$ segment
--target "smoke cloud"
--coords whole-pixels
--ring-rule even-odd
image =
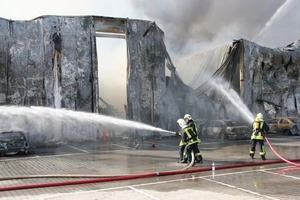
[[[197,52],[211,49],[232,42],[233,40],[242,38],[251,40],[258,35],[272,17],[285,1],[281,0],[231,0],[187,0],[183,1],[165,0],[164,1],[156,0],[146,1],[132,0],[133,5],[138,9],[142,10],[149,18],[154,20],[165,33],[165,41],[171,56],[180,57]]]

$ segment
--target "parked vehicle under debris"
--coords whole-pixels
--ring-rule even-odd
[[[202,131],[202,137],[205,137],[218,139],[222,141],[228,139],[228,140],[249,139],[251,135],[251,128],[248,126],[237,124],[239,123],[234,121],[228,120],[211,120],[204,125]]]
[[[27,139],[25,135],[22,131],[1,131],[0,134],[0,154],[3,155],[8,155],[23,154],[27,154],[29,149],[29,145]]]
[[[270,133],[276,133],[288,135],[298,135],[299,133],[298,131],[300,127],[299,128],[300,123],[299,119],[291,117],[274,117],[269,120]]]

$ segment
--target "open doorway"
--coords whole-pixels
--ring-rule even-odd
[[[97,32],[96,37],[97,50],[98,68],[99,99],[100,113],[108,115],[125,119],[126,118],[127,96],[127,47],[125,38],[125,34],[112,34]]]

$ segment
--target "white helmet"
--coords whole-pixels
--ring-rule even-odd
[[[185,125],[186,127],[186,121],[185,123],[184,119],[181,118],[177,120],[177,122],[182,129]]]
[[[260,113],[258,113],[257,116],[257,118],[262,119],[263,119],[263,115]]]
[[[183,119],[186,120],[186,119],[191,120],[192,119],[191,115],[187,114],[185,114]]]

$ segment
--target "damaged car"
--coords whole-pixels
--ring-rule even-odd
[[[211,120],[206,123],[203,127],[202,132],[202,137],[213,138],[218,139],[222,141],[227,140],[234,140],[249,139],[251,136],[251,128],[250,126],[242,125],[237,122],[229,120]]]
[[[25,135],[22,131],[1,131],[0,134],[0,154],[3,155],[8,155],[23,154],[27,154],[29,150],[29,145],[27,139]]]
[[[298,133],[300,122],[298,118],[288,117],[274,117],[269,120],[269,125],[270,129],[269,132],[272,133],[276,133],[288,135],[296,135],[300,134]]]

